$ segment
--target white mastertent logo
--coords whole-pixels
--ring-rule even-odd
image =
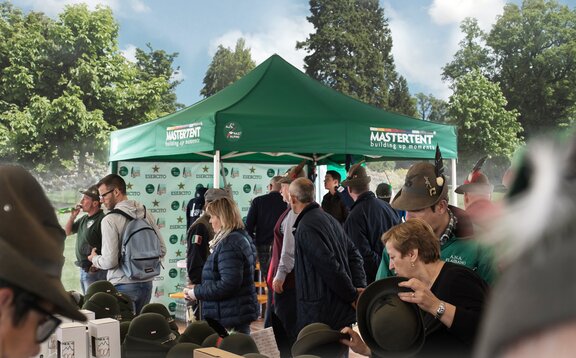
[[[379,148],[384,148],[396,150],[435,150],[435,146],[432,144],[434,136],[436,135],[436,131],[409,130],[389,128],[370,127],[370,147]]]
[[[166,135],[165,146],[176,146],[176,147],[193,144],[200,143],[200,138],[203,122],[195,122],[194,123],[183,125],[168,127],[166,129]]]

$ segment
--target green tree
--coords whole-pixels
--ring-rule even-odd
[[[311,77],[341,92],[381,108],[390,109],[390,104],[401,106],[410,101],[403,98],[394,98],[391,103],[388,96],[392,87],[396,90],[396,95],[407,95],[402,86],[406,83],[393,83],[399,79],[396,72],[391,52],[392,40],[387,20],[377,0],[310,0],[311,15],[308,19],[316,29],[305,41],[297,43],[296,48],[306,50],[308,54],[304,59],[306,72]]]
[[[477,157],[482,154],[487,154],[498,157],[511,156],[516,148],[521,144],[521,135],[522,129],[517,119],[518,114],[516,110],[509,111],[505,109],[506,101],[498,84],[492,83],[477,70],[473,70],[462,76],[456,81],[454,94],[450,97],[449,106],[449,115],[452,124],[458,126],[458,140],[459,152],[464,158]]]
[[[205,97],[209,97],[231,84],[240,79],[254,68],[255,64],[251,57],[251,53],[250,48],[245,48],[245,39],[241,38],[237,40],[234,51],[221,45],[220,44],[207,71],[203,81],[204,86],[199,93]]]
[[[180,67],[174,68],[173,63],[179,53],[168,53],[163,50],[154,50],[150,43],[145,44],[149,52],[137,48],[135,56],[137,60],[136,66],[139,70],[139,80],[143,82],[151,81],[156,78],[163,78],[169,85],[165,92],[161,94],[162,99],[160,105],[160,111],[164,114],[168,114],[184,107],[183,104],[177,102],[177,97],[175,91],[177,86],[181,84],[182,80],[176,79],[180,72]]]
[[[86,5],[67,6],[55,21],[40,13],[32,12],[26,14],[9,3],[3,2],[0,6],[0,36],[3,40],[0,44],[0,144],[0,156],[3,160],[15,161],[32,166],[39,170],[71,169],[75,157],[80,159],[80,171],[87,154],[93,154],[102,159],[106,152],[108,135],[111,130],[126,127],[156,118],[166,110],[165,95],[171,91],[171,83],[164,75],[154,76],[145,65],[146,73],[123,57],[117,47],[118,26],[110,9],[106,7],[99,7],[90,12]],[[174,57],[167,57],[170,63]]]
[[[432,94],[426,95],[423,93],[419,93],[414,97],[416,98],[417,116],[423,120],[438,122],[448,122],[448,103],[441,99],[435,98]]]
[[[485,43],[486,34],[480,28],[476,19],[472,18],[465,18],[459,27],[465,37],[459,42],[459,50],[455,53],[453,61],[443,67],[442,79],[452,84],[459,78],[464,75],[475,69],[480,70],[483,75],[490,77],[493,72],[492,66],[493,60],[491,56],[490,50]]]
[[[527,136],[540,132],[545,129],[574,123],[576,108],[576,23],[576,12],[554,1],[534,0],[524,0],[521,7],[511,3],[505,5],[503,15],[498,19],[487,38],[487,45],[491,47],[495,55],[497,73],[493,80],[500,82],[504,94],[508,100],[508,108],[514,108],[520,112],[520,120]]]
[[[393,82],[390,90],[389,97],[388,109],[392,110],[396,112],[410,116],[417,116],[416,99],[410,96],[408,85],[406,79],[401,75],[397,80]]]

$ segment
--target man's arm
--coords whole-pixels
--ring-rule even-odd
[[[68,220],[66,224],[65,225],[65,232],[67,236],[77,232],[78,228],[78,223],[75,222],[75,221],[77,217],[80,212],[80,208],[74,208],[71,212]]]
[[[284,288],[282,287],[287,275],[293,270],[294,266],[295,241],[292,229],[297,216],[292,210],[286,216],[284,221],[281,225],[283,226],[283,242],[281,254],[277,271],[273,281],[274,291],[281,294]]]
[[[248,212],[246,219],[246,230],[252,239],[255,244],[256,240],[256,222],[258,214],[258,207],[257,209],[258,198],[254,198]]]
[[[96,268],[107,270],[117,267],[119,262],[119,242],[121,234],[118,229],[118,225],[127,221],[127,219],[118,214],[109,214],[108,216],[104,217],[101,223],[102,239],[102,255],[95,255],[95,249],[93,249],[92,253],[88,258]],[[112,219],[112,215],[114,216],[114,220]],[[123,228],[126,225],[122,225]]]

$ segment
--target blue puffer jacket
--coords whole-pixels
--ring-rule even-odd
[[[215,319],[228,329],[252,322],[258,318],[258,306],[256,292],[254,284],[254,274],[256,258],[256,251],[252,241],[244,230],[235,230],[222,240],[208,257],[202,272],[202,283],[195,286],[194,291],[196,298],[202,302],[203,316]]]

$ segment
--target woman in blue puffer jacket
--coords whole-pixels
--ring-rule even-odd
[[[250,323],[258,319],[258,307],[256,291],[254,283],[254,274],[256,259],[256,249],[244,228],[239,209],[232,199],[228,197],[223,197],[212,202],[207,206],[206,211],[210,216],[210,222],[216,234],[209,244],[211,252],[203,268],[201,284],[193,285],[186,291],[187,298],[201,300],[203,318],[211,318],[220,322],[226,329],[248,334],[250,333]]]

